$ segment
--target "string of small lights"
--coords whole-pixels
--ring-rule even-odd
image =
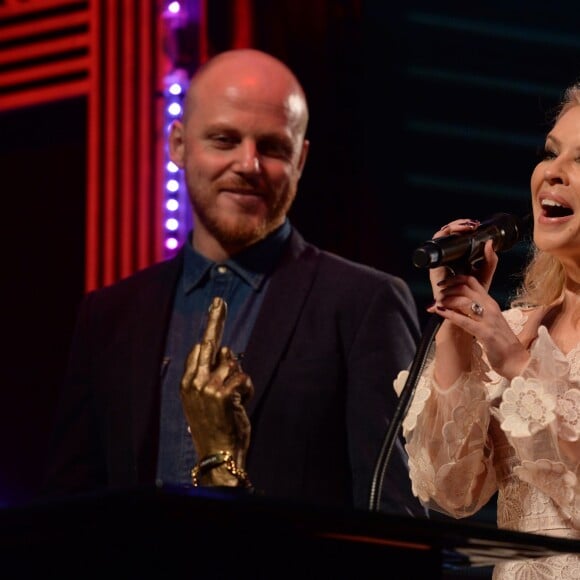
[[[202,0],[168,1],[163,14],[166,26],[166,50],[169,56],[170,69],[163,79],[164,123],[164,203],[163,212],[164,254],[166,258],[172,257],[183,244],[192,226],[192,220],[185,187],[182,172],[169,158],[167,139],[172,122],[181,116],[183,108],[183,100],[192,72],[192,65],[199,64],[191,62],[200,54],[196,47],[190,45],[197,41]]]

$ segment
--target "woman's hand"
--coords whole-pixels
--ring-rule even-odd
[[[510,328],[502,313],[499,304],[488,294],[498,262],[498,257],[493,248],[493,240],[488,240],[485,245],[483,259],[478,263],[479,267],[468,274],[453,275],[446,267],[431,269],[430,276],[435,302],[428,310],[437,313],[444,318],[447,324],[442,325],[437,338],[438,356],[440,353],[440,346],[448,351],[444,354],[446,364],[437,364],[436,371],[437,379],[442,381],[443,386],[450,386],[461,372],[469,371],[472,336],[478,340],[486,353],[490,365],[500,375],[510,379],[521,373],[529,359],[529,353]],[[440,230],[434,237],[439,237],[476,229],[478,223],[471,220],[455,220]]]

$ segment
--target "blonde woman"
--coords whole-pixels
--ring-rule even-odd
[[[428,309],[443,318],[403,425],[414,493],[425,506],[459,519],[476,513],[497,493],[497,523],[499,528],[571,538],[580,538],[580,484],[578,477],[580,455],[580,83],[567,89],[552,128],[545,139],[544,155],[531,174],[534,255],[527,267],[522,285],[508,310],[504,312],[488,292],[498,261],[490,240],[486,243],[484,265],[468,275],[451,275],[445,266],[429,270],[435,303]],[[495,565],[493,579],[580,579],[580,555],[564,554],[540,559],[513,561]],[[443,227],[434,237],[466,232],[478,227],[474,220],[459,219]],[[402,370],[394,384],[399,394],[409,373]]]

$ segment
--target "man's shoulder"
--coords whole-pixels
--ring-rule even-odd
[[[359,261],[354,260],[325,249],[305,240],[295,229],[291,241],[295,257],[300,260],[304,260],[308,261],[313,260],[318,262],[320,269],[371,280],[392,282],[396,280],[401,280],[398,276]]]
[[[409,326],[416,326],[417,313],[415,301],[409,285],[403,278],[394,274],[320,248],[307,243],[300,259],[308,261],[295,265],[292,272],[296,274],[296,282],[290,282],[298,286],[307,280],[311,283],[309,297],[314,305],[326,304],[320,311],[327,313],[334,308],[352,317],[365,316],[369,308],[373,308],[375,313],[395,312],[402,313],[406,312],[405,317],[409,322]],[[284,280],[288,282],[288,275]]]
[[[404,283],[400,277],[390,272],[385,271],[365,263],[351,259],[329,251],[319,249],[319,258],[322,270],[326,269],[342,276],[354,277],[358,281],[366,280],[370,283],[374,282],[379,283],[397,284]]]
[[[299,280],[311,275],[315,290],[329,296],[373,296],[380,293],[390,297],[399,296],[398,300],[409,301],[411,294],[409,286],[403,278],[397,275],[355,260],[347,258],[331,251],[322,249],[311,243],[305,243],[302,248],[302,252],[297,256],[297,264],[293,267]]]
[[[163,287],[167,287],[170,281],[176,281],[181,269],[181,257],[177,256],[170,259],[160,261],[142,268],[114,282],[93,290],[90,294],[104,297],[118,295],[131,294],[142,291],[149,288],[153,289],[157,286]]]

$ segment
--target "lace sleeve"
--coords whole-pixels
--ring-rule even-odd
[[[496,412],[502,428],[520,460],[520,464],[514,468],[515,475],[524,481],[538,488],[554,500],[564,515],[576,529],[580,529],[580,486],[577,475],[580,458],[580,391],[578,383],[578,374],[564,355],[553,342],[545,327],[541,326],[538,331],[538,336],[531,349],[532,360],[521,376],[515,377],[503,394],[502,401]]]
[[[406,441],[413,492],[425,507],[439,511],[456,518],[466,517],[475,513],[488,502],[496,490],[495,472],[493,466],[493,450],[488,441],[488,432],[492,390],[478,344],[474,342],[472,357],[472,372],[461,376],[450,389],[442,391],[433,378],[435,346],[431,348],[424,371],[419,378],[416,389],[403,425],[403,434]],[[408,376],[408,371],[401,371],[395,381],[395,390],[400,394]]]

